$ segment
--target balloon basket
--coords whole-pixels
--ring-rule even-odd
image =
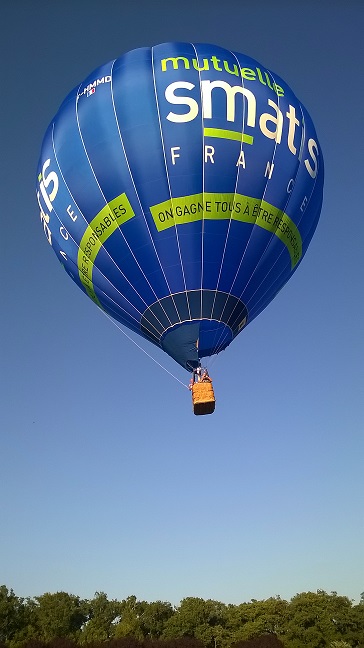
[[[192,391],[192,395],[193,411],[195,415],[201,415],[212,414],[215,409],[215,400],[213,387],[211,382],[198,382],[193,384]]]

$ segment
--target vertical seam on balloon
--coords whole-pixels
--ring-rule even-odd
[[[239,266],[236,273],[233,281],[230,288],[229,293],[230,294],[235,282],[248,247],[250,243],[251,239],[253,235],[254,229],[256,226],[256,220],[253,225],[252,230],[250,234],[244,250],[243,255],[240,261]],[[260,204],[262,204],[264,197],[266,193],[267,187],[270,179],[268,174],[265,184],[262,197],[257,200],[260,200]],[[272,164],[274,160],[277,147],[277,142],[275,138],[274,142],[273,153],[271,159]],[[278,98],[278,107],[279,105],[279,96]],[[271,72],[268,70],[269,74]],[[274,83],[274,78],[273,81]]]
[[[204,126],[203,105],[203,101],[200,66],[197,50],[194,44],[190,43],[195,53],[196,59],[199,82],[200,97],[201,115],[202,144],[202,204],[205,204],[204,198],[205,192],[205,161],[204,157],[205,143]],[[203,319],[202,315],[203,313],[203,289],[204,267],[204,240],[205,220],[204,216],[205,212],[204,207],[202,211],[201,228],[201,269],[200,292],[200,319]]]
[[[274,231],[272,231],[271,235],[260,257],[253,270],[247,283],[245,284],[244,289],[240,296],[240,300],[243,295],[246,289],[253,277],[255,272],[259,266],[263,257],[267,251],[273,241],[274,241],[278,227],[278,223]],[[294,175],[294,181],[295,183],[300,167],[300,154],[297,158],[296,169]],[[285,213],[290,200],[292,195],[292,191],[286,201],[284,207],[280,211],[283,213]],[[304,129],[303,121],[302,123],[302,130],[300,148],[301,150],[302,144],[302,137]],[[272,73],[273,84],[275,82],[274,78]],[[278,98],[278,108],[279,106],[279,96]],[[280,253],[277,259],[282,255]],[[266,183],[266,189],[268,184]]]
[[[241,259],[237,270],[234,278],[229,289],[228,294],[231,295],[231,292],[235,283],[244,259],[246,253],[253,236],[254,231],[257,226],[255,221],[252,227],[252,229],[248,239]],[[260,199],[260,204],[262,204],[267,188],[270,179],[268,174],[266,181],[262,197]],[[275,138],[274,142],[273,153],[271,159],[271,163],[274,163],[275,154],[277,149],[277,141]],[[268,70],[269,75],[270,73],[274,84],[274,78],[270,71]],[[227,306],[227,300],[224,307],[222,314]],[[279,106],[279,95],[278,97],[278,108]],[[256,218],[258,217],[258,212]]]
[[[88,162],[96,183],[99,189],[101,195],[105,202],[106,207],[108,203],[100,185],[88,154],[87,150],[82,133],[79,118],[77,107],[78,105],[78,98],[77,96],[76,105],[76,116],[77,124],[81,141],[85,154],[86,158]],[[126,245],[142,275],[155,297],[157,301],[158,298],[147,277],[145,273],[141,267],[124,234],[122,231],[120,226],[118,226],[118,230],[120,233]],[[148,307],[148,304],[141,296],[124,274],[121,269],[111,255],[107,252],[108,256],[112,259],[114,263],[121,273],[132,287],[141,300],[145,303],[146,307]],[[114,65],[114,61],[111,70],[111,74]],[[103,246],[105,251],[107,251],[105,247]]]
[[[93,282],[93,285],[96,285],[98,292],[105,296],[105,298],[114,304],[117,308],[125,313],[126,317],[119,313],[118,311],[108,304],[108,312],[114,313],[116,314],[112,316],[116,319],[122,324],[130,328],[136,333],[140,333],[140,321],[116,302],[103,290],[99,286]],[[75,274],[77,274],[78,267],[76,262],[70,257],[68,257],[68,261],[74,266],[76,270]],[[135,306],[132,308],[141,315],[141,314]],[[159,334],[158,330],[154,327],[158,336]],[[58,219],[61,224],[62,222],[56,213]],[[70,236],[74,242],[77,247],[77,245],[74,239]],[[101,307],[100,310],[104,311],[103,307]]]
[[[82,135],[78,116],[78,112],[77,108],[78,102],[78,97],[77,95],[75,107],[76,120],[80,138],[84,151],[85,155],[90,167],[92,173],[95,179],[96,183],[105,202],[105,205],[107,205],[107,201],[105,196],[102,191],[97,179],[89,157],[86,148]],[[103,243],[101,243],[101,246],[119,271],[135,292],[141,300],[145,303],[146,307],[149,307],[146,301],[140,296],[138,292],[124,274],[116,262],[111,256],[105,247]],[[85,220],[89,226],[89,224],[85,217]]]
[[[211,317],[213,312],[219,287],[222,271],[224,263],[228,240],[230,232],[232,219],[232,213],[234,210],[235,198],[239,179],[240,169],[240,165],[237,165],[237,173],[235,183],[233,203],[232,210],[230,216],[226,237],[223,253],[221,261],[219,273],[215,295],[211,311]],[[244,98],[243,97],[242,131],[242,135],[240,145],[240,156],[243,149],[243,140],[245,123],[245,114],[246,114]],[[244,89],[244,84],[242,72],[240,64],[238,59],[235,53],[229,50],[228,50],[236,60],[240,74],[241,85]],[[213,348],[219,348],[219,341],[222,340],[224,334],[222,330],[218,338],[217,337],[217,333],[215,333],[213,344]]]
[[[239,299],[241,299],[245,291],[253,278],[254,274],[259,266],[263,258],[270,246],[272,242],[275,238],[277,230],[278,225],[274,231],[273,231],[261,255],[252,272],[248,281],[244,286],[244,290],[240,295]],[[265,280],[271,270],[269,270],[264,279],[260,283],[257,289],[253,294],[248,302],[244,302],[247,308],[250,301],[253,297],[259,288]],[[280,211],[283,213],[285,213],[290,200],[292,196],[293,191],[292,191],[285,203],[284,207]],[[297,175],[299,171],[300,167],[299,156],[297,160],[296,170],[294,176],[294,181],[296,181]],[[284,252],[283,250],[278,256],[272,267],[273,267]]]
[[[299,102],[301,112],[303,128],[302,131],[301,145],[299,154],[298,159],[301,160],[303,153],[304,144],[305,140],[305,133],[306,129],[304,116],[301,103]],[[311,197],[315,189],[318,177],[318,173],[317,173],[310,195],[305,208],[302,213],[301,217],[298,222],[297,228],[302,221],[307,207],[310,203]],[[284,249],[278,256],[274,264],[260,284],[255,292],[251,297],[251,300],[255,294],[272,270],[274,266],[278,261],[284,252]],[[285,208],[286,209],[291,199],[294,192],[294,189],[293,189],[287,201]],[[264,297],[269,291],[267,289],[260,298],[259,302],[261,302]],[[301,167],[301,163],[299,163],[297,171],[295,178],[296,179],[298,172]],[[265,306],[261,307],[258,307],[258,314],[263,310]],[[281,276],[285,271],[285,269],[278,275]],[[292,273],[292,271],[287,279],[288,280]],[[254,308],[251,313],[254,314]],[[306,240],[306,236],[304,240]]]
[[[249,237],[244,250],[243,255],[241,259],[233,281],[229,289],[226,293],[227,295],[225,303],[221,313],[221,317],[222,316],[228,303],[229,297],[233,294],[231,292],[237,277],[245,255],[247,249],[252,236],[255,225],[255,223],[253,223],[252,231]],[[261,204],[263,200],[269,179],[269,178],[267,178],[262,198],[260,200]],[[273,161],[277,145],[275,140],[275,145],[273,151],[272,161]],[[220,338],[222,341],[223,334],[222,332]],[[219,352],[218,346],[216,353],[220,353]],[[231,314],[232,316],[234,309]],[[222,349],[222,343],[221,346]]]
[[[300,169],[301,165],[300,161],[302,156],[305,138],[305,125],[303,113],[301,105],[299,101],[299,106],[301,111],[302,121],[302,130],[300,148],[295,176],[294,178],[295,182]],[[284,252],[283,249],[276,259],[273,265],[269,270],[250,299],[251,300],[264,282]],[[265,249],[260,259],[253,272],[255,271],[259,264],[262,258],[269,246],[275,235],[275,231],[270,238],[268,244]],[[288,205],[292,197],[294,190],[293,189],[287,200],[285,205],[283,211],[286,211]],[[270,289],[267,289],[259,301],[261,301]],[[241,292],[240,298],[241,298],[246,288],[246,285],[242,294]],[[302,221],[303,213],[302,216],[298,223],[298,224]],[[281,275],[286,270],[284,270],[279,274]],[[246,305],[248,308],[248,301]],[[252,315],[254,311],[253,309]]]
[[[63,174],[56,152],[53,134],[54,130],[54,125],[53,123],[52,134],[52,146],[56,163],[65,186],[69,195],[77,208],[78,211],[88,226],[89,224],[68,186]],[[93,264],[103,277],[118,294],[142,317],[142,312],[140,312],[138,308],[127,299],[100,269],[96,263]],[[61,219],[53,204],[53,211],[59,222],[66,230],[70,239],[72,240],[76,247],[80,250],[80,246],[70,233],[68,229]],[[139,326],[138,321],[120,305],[119,305],[109,296],[93,281],[93,285],[109,299],[120,309],[126,313],[131,319],[135,319],[135,320]],[[77,263],[70,258],[71,262],[78,268]]]
[[[127,166],[130,176],[131,181],[135,190],[135,194],[139,204],[141,212],[143,216],[146,228],[148,232],[156,257],[163,275],[168,290],[171,295],[171,289],[166,275],[163,268],[151,231],[148,224],[147,220],[137,189],[128,159],[120,128],[120,126],[116,110],[113,89],[113,69],[112,67],[111,82],[111,95],[114,112],[115,119],[119,135],[121,145]],[[169,317],[162,306],[162,308],[166,315],[166,316],[170,323],[171,321]],[[176,305],[173,299],[174,305],[178,314]],[[158,296],[156,301],[159,301]]]
[[[151,48],[152,57],[151,57],[153,81],[155,97],[161,140],[166,176],[170,198],[173,207],[173,201],[166,157],[162,126],[161,121],[159,106],[156,83],[155,75],[154,58],[154,47]],[[184,292],[186,293],[186,297],[189,313],[191,319],[191,315],[186,283],[184,270],[178,234],[177,225],[174,221],[174,226],[178,251],[180,260],[182,274],[184,286]],[[181,323],[181,317],[176,305],[177,313]]]
[[[83,213],[73,195],[66,181],[59,162],[56,151],[54,139],[54,125],[53,123],[52,134],[52,145],[55,158],[58,168],[65,186],[72,200],[76,206],[80,214],[87,225],[90,225]],[[95,259],[93,265],[116,292],[137,312],[142,316],[142,312],[131,302],[123,294],[110,280],[100,269],[97,264]],[[123,278],[128,282],[131,287],[140,299],[145,303],[143,299],[139,295],[135,289],[132,285],[124,275],[118,266],[115,264]],[[79,250],[81,249],[79,245],[71,235],[71,239],[72,239]],[[54,211],[59,221],[63,226],[63,223],[59,216],[54,209]],[[101,243],[101,246],[104,250],[108,256],[110,256],[107,251]],[[68,234],[70,235],[66,226],[65,226]]]
[[[93,285],[97,288],[100,293],[103,293],[107,299],[114,303],[116,306],[128,316],[125,320],[129,318],[135,321],[138,328],[139,326],[139,322],[132,314],[127,311],[120,305],[116,303],[114,299],[108,295],[93,281]],[[109,284],[123,297],[137,313],[142,316],[142,314],[135,305],[134,305],[125,297],[118,290],[98,268],[97,268],[100,273]],[[72,263],[76,270],[78,270],[78,266],[75,260],[68,254],[67,259],[68,262]],[[58,220],[62,227],[67,228],[60,218],[53,204],[53,211]],[[78,244],[67,229],[68,238],[72,240],[75,246],[80,249]],[[76,206],[78,204],[74,201]],[[77,210],[81,213],[81,210]],[[75,273],[77,276],[77,271]],[[117,316],[120,317],[120,315]]]
[[[54,155],[55,160],[65,186],[68,192],[78,211],[84,220],[87,225],[89,225],[87,220],[74,197],[66,181],[62,171],[61,166],[58,159],[54,141],[53,136],[54,125],[53,123],[52,136],[52,143]],[[127,299],[101,270],[95,263],[93,264],[104,278],[112,287],[117,292],[124,298],[136,312],[142,315],[138,308]],[[66,230],[69,237],[74,243],[76,247],[80,250],[80,246],[70,233],[67,227],[63,222],[57,212],[53,204],[53,210],[59,222]],[[78,268],[77,263],[71,259],[72,263]],[[121,305],[120,307],[123,311],[124,310]],[[100,291],[106,294],[103,290]],[[114,300],[109,297],[113,302]],[[120,271],[121,275],[123,273]]]
[[[305,139],[305,135],[306,129],[304,116],[301,102],[298,102],[301,111],[302,123],[302,132],[300,148],[298,159],[299,161],[295,176],[295,183],[299,171],[301,167],[301,160],[303,153]],[[257,289],[251,297],[252,299],[261,286],[265,281],[267,277],[273,269],[276,264],[284,252],[284,249],[277,257],[273,265],[259,285]],[[316,186],[318,176],[318,172],[310,194],[310,197],[307,201],[307,206],[303,211],[301,217],[297,224],[297,228],[302,221],[306,210]],[[289,196],[289,197],[284,208],[284,212],[288,206],[294,192],[294,188]],[[271,288],[271,285],[261,297],[258,303],[262,301]],[[265,306],[268,305],[269,301],[262,307],[257,307],[258,313],[264,310]],[[287,266],[286,265],[279,276],[280,276],[284,273]],[[292,271],[287,278],[287,282],[291,275]],[[272,242],[272,236],[270,240],[268,245]],[[252,317],[254,312],[254,309],[252,309]],[[279,290],[283,287],[283,283]],[[273,280],[273,284],[275,283]]]

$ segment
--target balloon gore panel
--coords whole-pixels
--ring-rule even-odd
[[[196,367],[202,357],[213,355],[226,348],[243,329],[269,304],[300,264],[316,228],[322,204],[324,167],[321,149],[309,114],[282,79],[250,57],[209,44],[168,43],[134,50],[97,69],[66,97],[44,136],[37,174],[37,196],[44,233],[69,275],[85,294],[110,316],[164,350],[188,371]]]

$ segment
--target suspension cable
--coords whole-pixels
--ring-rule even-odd
[[[102,309],[100,309],[105,316],[115,325],[118,330],[122,332],[125,337],[126,337],[156,364],[177,381],[184,387],[188,389],[187,385],[185,384],[165,367],[161,364],[131,337],[123,330],[116,321],[109,316],[107,312]]]

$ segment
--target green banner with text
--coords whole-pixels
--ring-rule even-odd
[[[92,274],[95,259],[102,245],[121,225],[134,216],[134,212],[125,193],[118,196],[103,207],[87,227],[82,237],[78,254],[78,267],[80,280],[84,286],[89,297],[100,306],[99,300],[98,300],[93,287]]]
[[[213,220],[230,219],[258,226],[277,236],[286,247],[290,255],[292,268],[298,263],[302,255],[302,241],[299,231],[294,223],[287,214],[265,201],[234,193],[219,194],[215,193],[202,193],[183,197],[173,198],[164,202],[151,207],[151,212],[156,227],[159,232],[175,226],[190,223],[204,219]]]

